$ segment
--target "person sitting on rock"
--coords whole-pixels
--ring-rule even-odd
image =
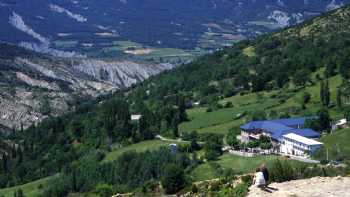
[[[269,180],[269,174],[268,170],[266,166],[266,163],[264,163],[260,166],[260,170],[263,174],[265,181],[265,185],[268,186]]]
[[[264,187],[265,187],[266,183],[263,172],[261,170],[259,166],[256,170],[255,176],[253,180],[253,185],[254,185],[261,188]]]

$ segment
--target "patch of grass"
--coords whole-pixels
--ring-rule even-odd
[[[79,41],[73,40],[57,40],[53,42],[55,46],[55,47],[60,48],[72,48],[76,46],[77,46],[78,42]]]
[[[144,47],[142,46],[144,45],[135,42],[129,41],[115,41],[114,40],[113,45],[115,45],[119,48],[118,49],[123,51],[128,49],[130,48],[134,48],[136,49]]]
[[[258,166],[265,162],[269,165],[275,160],[281,157],[277,156],[265,156],[247,157],[243,157],[229,154],[225,154],[220,157],[218,161],[214,162],[218,164],[224,169],[230,169],[234,170],[237,174],[242,174],[254,172],[257,166]],[[212,168],[209,163],[204,163],[195,168],[191,175],[194,180],[194,181],[198,181],[212,179],[217,178],[218,176],[215,171],[216,170]]]
[[[148,140],[150,141],[145,141],[120,148],[116,148],[107,154],[104,160],[102,161],[107,162],[109,162],[115,160],[122,154],[128,151],[131,151],[142,152],[155,150],[163,146],[167,146],[171,144],[172,143],[180,143],[177,141],[170,141],[152,140]]]
[[[249,57],[255,57],[256,56],[255,49],[253,46],[249,46],[251,47],[248,47],[243,50],[243,54]]]
[[[250,25],[262,26],[273,30],[276,29],[280,28],[280,26],[279,25],[272,22],[264,21],[251,21],[247,23]]]
[[[184,51],[184,50],[172,48],[154,48],[152,52],[146,55],[145,56],[149,57],[147,58],[156,57],[154,58],[161,57],[173,57],[188,56],[192,56],[191,54]]]
[[[350,129],[344,129],[336,131],[333,134],[329,134],[325,136],[324,136],[319,140],[323,143],[324,149],[319,150],[322,151],[315,156],[319,159],[326,159],[326,149],[328,149],[328,153],[329,157],[330,160],[334,160],[338,158],[340,156],[347,160],[350,160],[350,143],[349,145],[350,139]]]
[[[239,126],[249,120],[245,117],[237,120],[234,119],[237,115],[242,113],[254,111],[257,109],[265,109],[270,108],[274,106],[278,103],[277,99],[271,99],[269,96],[273,93],[271,92],[261,93],[262,96],[257,96],[257,94],[248,94],[242,96],[238,95],[228,98],[221,100],[220,103],[233,102],[234,107],[230,108],[226,108],[211,112],[206,112],[206,108],[202,107],[190,109],[187,112],[190,121],[180,124],[180,132],[188,132],[196,130],[200,133],[219,133],[226,134],[230,128]]]
[[[213,126],[206,127],[195,130],[200,134],[207,133],[214,133],[226,135],[230,129],[234,127],[238,127],[239,125],[244,124],[244,121],[240,119],[241,120],[228,121],[230,122],[220,124]]]
[[[1,189],[0,192],[0,196],[8,197],[12,197],[14,196],[14,192],[18,190],[19,188],[22,189],[26,197],[36,197],[41,195],[43,191],[44,190],[39,188],[41,185],[43,189],[44,188],[45,188],[49,181],[55,177],[56,176],[50,176],[52,177],[48,177],[22,185],[9,188]]]
[[[227,169],[231,169],[237,174],[241,174],[254,173],[256,168],[262,164],[262,163],[266,163],[267,167],[271,166],[276,159],[283,160],[287,159],[280,156],[272,155],[259,156],[251,157],[243,157],[226,153],[220,157],[218,161],[214,162],[219,165],[223,170]],[[218,178],[217,169],[213,169],[209,163],[204,163],[195,168],[191,175],[194,181],[199,181],[211,179]],[[297,164],[302,162],[292,160],[286,160],[293,165]]]

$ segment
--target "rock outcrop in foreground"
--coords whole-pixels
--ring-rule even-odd
[[[269,190],[273,192],[271,193],[266,191],[262,191],[262,190],[254,186],[251,187],[249,192],[248,197],[350,197],[350,177],[315,177],[310,179],[298,180],[280,183],[273,183],[268,186],[278,190]]]

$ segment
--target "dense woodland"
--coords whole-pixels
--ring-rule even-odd
[[[244,41],[233,46],[203,57],[191,63],[154,77],[126,91],[98,98],[80,105],[76,111],[61,117],[50,117],[39,124],[26,130],[18,130],[6,137],[13,144],[5,148],[9,151],[3,152],[0,164],[0,187],[6,187],[26,183],[47,176],[59,174],[55,179],[55,184],[46,189],[46,196],[63,196],[70,192],[85,192],[95,189],[106,190],[113,185],[118,185],[118,192],[126,192],[136,188],[147,191],[156,183],[151,181],[161,180],[168,193],[173,193],[184,187],[186,183],[185,172],[190,170],[200,162],[189,152],[203,148],[207,160],[214,160],[220,155],[224,137],[220,135],[199,136],[195,133],[179,133],[178,125],[187,120],[186,109],[192,106],[192,102],[199,101],[203,105],[217,107],[217,99],[238,94],[283,88],[288,85],[302,87],[313,82],[309,76],[322,68],[326,71],[318,77],[325,82],[321,91],[323,105],[327,108],[330,104],[327,83],[327,78],[339,73],[343,78],[343,85],[339,87],[338,95],[349,95],[350,61],[350,8],[346,7],[310,22],[270,35],[263,36],[253,41]],[[181,136],[191,141],[190,146],[174,153],[167,149],[142,153],[130,152],[124,154],[114,162],[101,162],[106,152],[110,151],[112,145],[126,146],[138,142],[154,138],[157,134],[175,138]],[[131,122],[130,115],[135,113],[142,114],[142,118],[137,122]],[[321,122],[309,124],[327,130]],[[237,145],[233,137],[228,136],[228,144]],[[319,117],[327,118],[327,111],[320,111]],[[267,147],[271,145],[267,142],[261,141]],[[304,95],[304,101],[308,102],[308,96]],[[196,141],[203,141],[204,145],[199,145]],[[336,24],[339,29],[332,29]]]

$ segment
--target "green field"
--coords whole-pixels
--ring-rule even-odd
[[[180,132],[189,132],[195,130],[200,133],[217,133],[226,134],[230,128],[239,126],[247,121],[247,117],[242,117],[241,119],[235,120],[236,116],[243,113],[251,112],[257,109],[267,109],[272,107],[278,104],[278,100],[270,99],[269,96],[273,93],[271,92],[267,93],[262,93],[260,97],[256,94],[248,94],[241,96],[239,95],[221,100],[220,103],[233,102],[234,107],[230,108],[226,108],[211,112],[206,112],[206,107],[200,107],[191,109],[187,111],[190,121],[182,123],[180,126]]]
[[[12,197],[14,196],[14,192],[18,190],[19,188],[23,190],[23,192],[25,195],[25,197],[36,197],[42,194],[43,190],[39,188],[42,186],[44,188],[45,186],[54,176],[50,177],[48,177],[26,184],[20,186],[12,187],[0,190],[0,196],[8,197]]]
[[[195,130],[199,133],[215,133],[226,134],[230,128],[238,127],[251,119],[249,114],[257,110],[263,110],[266,112],[274,111],[279,112],[288,112],[293,116],[315,115],[321,107],[320,101],[320,84],[316,82],[316,84],[308,86],[302,89],[294,89],[292,86],[281,91],[267,91],[256,93],[251,93],[243,95],[236,95],[219,101],[219,103],[224,104],[227,102],[232,102],[235,107],[221,109],[211,112],[206,112],[207,107],[197,107],[187,110],[189,121],[180,124],[180,132],[190,132]],[[329,79],[329,83],[331,94],[331,102],[335,103],[336,99],[336,92],[337,88],[341,83],[341,79],[338,75]],[[306,109],[301,109],[301,99],[305,91],[311,94],[311,101],[306,105]],[[336,119],[341,117],[341,115],[336,107],[332,107],[329,111],[332,118]],[[238,115],[238,114],[246,113],[247,115],[237,120],[234,118]],[[296,108],[298,111],[294,112]],[[283,102],[281,101],[283,97]]]
[[[247,23],[250,25],[261,26],[274,30],[275,29],[281,28],[280,27],[279,25],[272,22],[264,21],[251,21]]]
[[[115,45],[119,48],[118,49],[123,51],[128,49],[129,48],[133,48],[138,49],[144,47],[140,44],[135,42],[129,41],[115,41],[114,40],[113,45]]]
[[[243,157],[230,154],[228,154],[228,153],[221,156],[218,161],[214,162],[220,165],[222,169],[232,169],[235,173],[240,174],[251,173],[255,171],[255,169],[263,163],[265,163],[269,166],[271,163],[277,159],[283,159],[282,157],[269,155],[265,156],[247,157]],[[216,173],[216,169],[212,168],[209,163],[205,163],[195,168],[191,175],[194,181],[198,181],[212,179],[219,177]],[[289,162],[298,162],[292,160]]]
[[[112,44],[102,49],[102,53],[112,54],[116,54],[129,56],[135,59],[135,60],[148,61],[171,62],[175,63],[181,60],[182,62],[186,61],[191,60],[196,56],[204,54],[204,52],[196,50],[186,51],[181,49],[171,48],[156,48],[152,47],[144,46],[142,44],[130,41],[113,41]],[[140,54],[136,54],[124,53],[128,50],[132,51],[135,50],[150,50],[147,52],[140,52]]]
[[[108,153],[103,161],[106,162],[112,161],[117,159],[120,155],[128,151],[131,151],[142,152],[155,150],[163,146],[167,146],[171,144],[172,143],[178,143],[176,144],[180,143],[176,141],[167,141],[155,140],[151,140],[149,141],[145,141],[135,144],[130,145],[125,147],[119,148],[113,148],[113,150],[112,151]]]
[[[73,40],[58,40],[54,41],[54,43],[55,47],[60,48],[72,48],[77,46],[78,42],[79,41]]]
[[[255,57],[256,55],[255,48],[251,46],[252,47],[248,47],[243,50],[243,54],[244,54],[249,57]]]

